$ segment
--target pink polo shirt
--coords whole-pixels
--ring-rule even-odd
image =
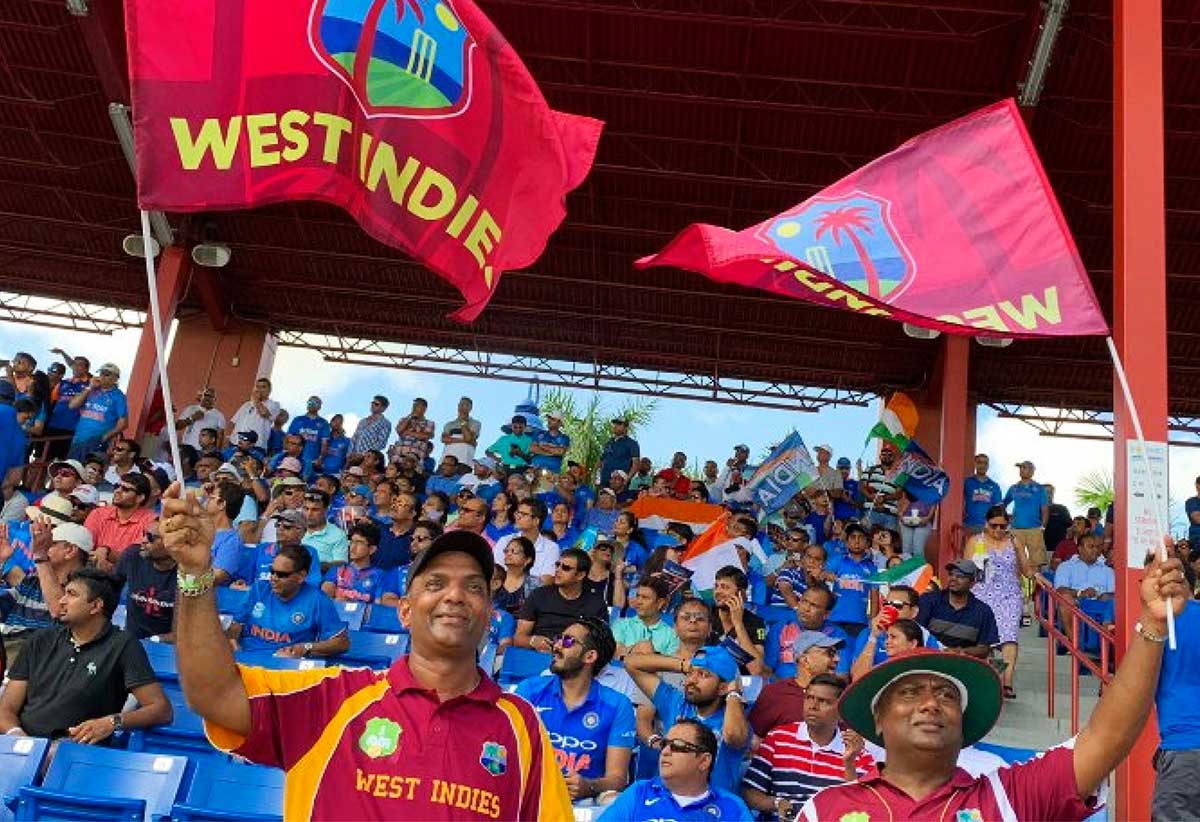
[[[976,778],[959,767],[949,782],[938,790],[918,801],[889,783],[884,776],[872,774],[856,782],[823,789],[813,796],[802,809],[801,818],[807,822],[838,820],[845,822],[926,822],[1008,822],[1052,820],[1084,820],[1104,804],[1101,796],[1090,797],[1087,803],[1079,800],[1075,787],[1073,739],[1027,762],[1007,766]]]

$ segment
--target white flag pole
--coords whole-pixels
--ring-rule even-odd
[[[1136,437],[1140,445],[1139,453],[1144,464],[1159,532],[1164,538],[1169,532],[1169,526],[1163,508],[1163,501],[1159,499],[1157,485],[1153,479],[1143,431],[1139,415],[1134,402],[1125,371],[1112,338],[1108,336],[1106,341],[1123,396],[1131,417]],[[1167,614],[1168,640],[1170,649],[1176,650],[1175,624],[1172,603],[1168,600]],[[1157,548],[1160,561],[1165,562],[1167,559],[1165,542],[1160,538]],[[1129,542],[1129,535],[1126,533],[1128,559],[1128,552],[1135,549]]]
[[[149,290],[151,321],[154,337],[158,372],[166,417],[170,451],[176,480],[182,488],[184,480],[180,450],[167,370],[162,323],[155,270],[154,256],[151,252],[155,241],[152,237],[148,211],[140,210],[145,265]]]

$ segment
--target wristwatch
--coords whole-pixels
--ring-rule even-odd
[[[306,642],[302,644],[303,656],[307,658],[310,654],[315,644],[311,642]]]
[[[109,717],[114,729],[114,732],[119,732],[123,730],[123,719],[121,714],[117,713],[112,715]]]

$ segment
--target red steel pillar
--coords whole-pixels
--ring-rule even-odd
[[[1114,341],[1125,367],[1147,440],[1167,441],[1167,377],[1162,48],[1162,0],[1114,0],[1114,260]],[[1114,377],[1114,453],[1117,538],[1113,557],[1117,581],[1117,645],[1119,658],[1128,644],[1139,614],[1140,570],[1128,567],[1126,442],[1136,436],[1119,385]],[[1129,757],[1116,770],[1116,819],[1126,820],[1148,819],[1154,780],[1151,759],[1157,740],[1155,721],[1150,720]]]
[[[974,443],[974,407],[968,404],[967,390],[969,358],[971,339],[965,336],[949,334],[944,336],[944,345],[940,362],[940,411],[939,462],[950,478],[950,490],[940,504],[938,519],[937,571],[940,575],[947,563],[957,556],[961,548],[956,525],[961,524],[963,515],[963,484]]]
[[[147,313],[126,392],[128,401],[129,415],[126,436],[140,438],[144,432],[149,414],[155,403],[155,395],[159,386],[156,352],[152,317]],[[173,245],[163,251],[158,263],[157,276],[158,297],[162,316],[162,333],[166,336],[173,321],[178,304],[184,293],[191,264],[188,249]],[[173,397],[177,404],[180,398]]]

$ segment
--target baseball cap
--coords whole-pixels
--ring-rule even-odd
[[[847,538],[853,533],[857,533],[861,534],[865,537],[869,537],[869,536],[865,528],[861,525],[855,522],[851,522],[844,528],[844,534]]]
[[[734,451],[749,451],[748,445],[742,443],[734,446]]]
[[[616,497],[616,493],[611,488],[607,487],[601,487],[598,491],[598,495],[604,495],[606,494],[611,496]]]
[[[832,447],[827,444],[820,444],[815,446],[815,450],[822,450],[832,455],[833,451]]]
[[[616,417],[611,420],[611,424],[615,424],[628,425],[628,419],[620,417]]]
[[[722,647],[709,645],[702,647],[696,651],[691,660],[691,667],[705,669],[717,676],[720,681],[725,682],[731,681],[738,677],[739,673],[737,663],[729,652]]]
[[[302,466],[300,462],[297,458],[291,456],[282,458],[276,470],[290,471],[296,474],[302,473]]]
[[[116,377],[120,377],[120,368],[115,364],[110,362],[100,366],[96,373],[100,373],[106,371],[112,372],[112,375]]]
[[[72,459],[67,459],[54,462],[49,467],[49,473],[54,474],[60,467],[66,467],[72,469],[81,479],[83,474],[83,466],[78,460]]]
[[[369,499],[373,496],[370,487],[364,484],[359,484],[349,489],[347,493],[361,496]]]
[[[807,630],[801,632],[793,644],[793,650],[797,657],[813,647],[828,648],[837,648],[845,645],[844,640],[838,637],[830,636],[819,631]]]
[[[303,512],[297,509],[287,509],[274,514],[272,519],[277,522],[283,522],[297,527],[306,528],[307,524],[305,516]]]
[[[66,542],[75,546],[85,553],[90,554],[94,549],[94,541],[90,532],[81,525],[71,522],[56,525],[51,532],[51,540]]]
[[[58,373],[65,373],[66,367],[64,363],[59,361],[57,361],[50,364],[47,368],[47,372]]]
[[[628,473],[623,470],[618,469],[611,472],[609,477],[619,475],[624,479],[628,480],[629,476]]]
[[[80,504],[90,506],[94,506],[98,504],[99,500],[99,494],[96,488],[90,484],[81,484],[74,489],[67,497],[73,499]]]
[[[279,488],[294,487],[298,486],[302,487],[306,487],[306,483],[298,477],[286,477],[277,481],[274,485],[275,488]]]
[[[972,560],[966,559],[960,559],[950,563],[945,566],[947,571],[956,571],[967,576],[974,577],[978,574],[978,566]]]
[[[1036,467],[1032,461],[1025,460],[1014,464],[1019,468],[1026,467],[1034,471]]]
[[[842,695],[838,708],[841,718],[854,730],[873,743],[882,745],[883,741],[877,729],[875,711],[882,694],[899,679],[912,674],[922,674],[938,676],[954,685],[960,694],[962,713],[962,746],[971,745],[983,738],[995,724],[1001,712],[1001,684],[998,674],[987,662],[967,655],[924,649],[917,649],[878,665],[853,682]]]
[[[238,432],[237,437],[239,440],[251,443],[257,443],[258,439],[258,435],[256,431],[242,431]]]
[[[314,395],[309,397],[306,403],[307,407],[316,408],[322,408],[322,401],[319,397]]]
[[[359,465],[354,465],[347,469],[345,473],[350,476],[361,477],[365,477],[365,470]]]
[[[490,581],[495,567],[492,548],[484,538],[478,534],[463,530],[455,530],[446,532],[434,540],[430,546],[410,565],[409,578],[410,582],[422,572],[436,556],[450,552],[459,552],[466,553],[477,562],[485,579]]]
[[[490,470],[495,467],[496,463],[491,457],[485,456],[473,459],[474,464],[482,466]]]
[[[545,414],[546,420],[553,419],[557,420],[561,422],[563,418],[562,414],[558,412],[547,411]]]
[[[32,521],[43,521],[53,523],[68,523],[72,521],[72,515],[74,507],[68,499],[57,494],[52,494],[43,498],[41,506],[26,506],[25,512],[28,519]]]
[[[850,468],[852,464],[850,459],[846,457],[842,457],[837,460],[836,465],[837,469],[846,468]]]
[[[230,462],[226,462],[221,464],[214,474],[228,474],[240,480],[242,477],[242,472],[237,466]]]

